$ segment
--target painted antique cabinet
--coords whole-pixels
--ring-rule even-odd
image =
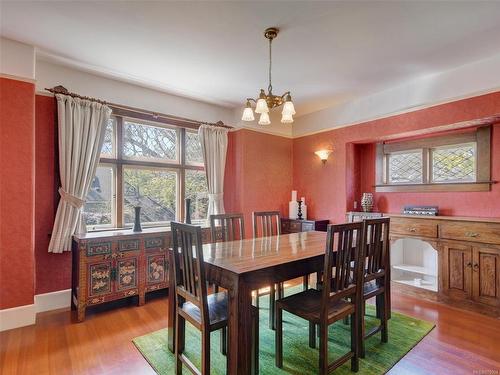
[[[151,228],[139,233],[125,230],[89,233],[82,235],[75,235],[73,239],[72,280],[72,309],[78,310],[78,321],[84,321],[87,307],[137,295],[139,305],[143,305],[145,301],[145,296],[147,292],[168,288],[169,267],[167,257],[167,250],[170,246],[172,233],[164,228]],[[203,241],[208,244],[211,240],[209,228],[203,228]]]

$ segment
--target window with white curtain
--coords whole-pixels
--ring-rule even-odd
[[[141,222],[144,227],[168,225],[172,220],[182,220],[184,214],[183,203],[185,198],[191,198],[191,222],[201,222],[206,219],[208,203],[207,186],[200,144],[196,130],[166,124],[119,116],[112,116],[108,122],[101,152],[101,159],[84,207],[84,215],[88,230],[97,230],[111,228],[125,228],[133,226],[135,206],[141,206]]]

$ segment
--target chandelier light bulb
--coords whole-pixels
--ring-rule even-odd
[[[271,123],[268,112],[264,112],[260,114],[260,118],[258,122],[259,125],[269,125]]]
[[[292,103],[290,95],[287,96],[287,100],[284,104],[282,112],[283,115],[288,114],[293,115],[297,114],[296,113],[293,102]]]
[[[242,119],[244,121],[253,121],[255,120],[253,111],[251,107],[250,101],[247,101],[246,107],[243,112]]]
[[[264,98],[260,98],[257,100],[255,112],[260,114],[269,112],[269,108],[268,108],[266,100]]]
[[[285,124],[293,123],[293,118],[292,114],[287,113],[283,113],[282,115],[281,122]]]

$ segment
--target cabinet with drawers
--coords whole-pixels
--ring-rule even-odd
[[[303,232],[312,231],[326,231],[330,220],[303,220],[293,219],[281,218],[281,233],[284,234]]]
[[[430,217],[412,217],[401,215],[389,215],[391,219],[390,231],[391,241],[395,241],[402,238],[414,238],[429,242],[438,252],[438,266],[440,278],[437,294],[445,300],[461,301],[474,304],[483,309],[493,307],[496,314],[500,314],[500,219],[471,218],[465,217],[446,217],[442,216]]]
[[[72,308],[78,310],[78,321],[83,321],[87,307],[100,304],[119,299],[137,296],[139,305],[144,304],[146,292],[167,288],[168,284],[169,270],[167,250],[170,246],[171,234],[167,229],[154,229],[146,229],[142,232],[135,232],[128,230],[97,232],[73,236],[72,255],[72,287],[71,302]],[[203,242],[207,243],[211,241],[209,228],[203,228]]]

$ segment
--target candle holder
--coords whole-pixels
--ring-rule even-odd
[[[302,220],[303,219],[302,208],[302,201],[300,200],[297,201],[298,206],[298,210],[297,217],[298,220]]]

